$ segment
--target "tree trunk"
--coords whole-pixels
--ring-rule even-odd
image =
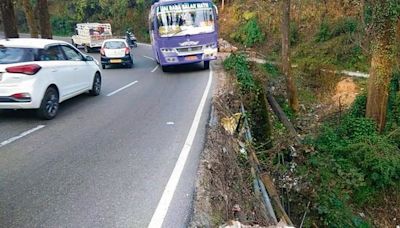
[[[287,92],[290,106],[294,112],[298,112],[299,103],[297,96],[297,89],[291,74],[290,46],[289,34],[290,32],[290,0],[283,0],[283,6],[282,29],[282,73],[286,76],[286,80]]]
[[[8,38],[18,38],[19,36],[17,26],[17,22],[14,9],[13,1],[11,0],[1,0],[0,3],[0,9],[2,17],[4,28],[5,37]]]
[[[225,0],[222,0],[221,7],[221,11],[225,10],[224,9],[225,4]]]
[[[360,17],[362,24],[364,30],[366,26],[365,15],[365,0],[361,0],[360,5]]]
[[[395,37],[395,31],[393,24],[390,20],[386,20],[382,26],[379,32],[376,32],[372,45],[372,56],[370,72],[370,76],[368,82],[368,92],[366,112],[366,116],[376,121],[380,133],[384,130],[386,123],[386,117],[389,85],[392,74],[393,57],[392,59],[393,49],[392,50],[393,41],[393,37]]]
[[[46,39],[52,39],[52,32],[51,28],[49,12],[48,8],[48,4],[47,0],[38,0],[39,17],[39,21],[40,27],[41,38]]]
[[[31,37],[34,38],[38,38],[38,30],[37,23],[35,17],[35,13],[30,1],[31,0],[22,0],[22,2],[28,25]]]

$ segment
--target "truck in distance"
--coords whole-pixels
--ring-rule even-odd
[[[75,35],[72,36],[72,44],[76,47],[83,46],[86,53],[88,53],[95,49],[100,49],[101,45],[105,40],[113,38],[112,35],[111,25],[107,23],[77,23],[75,29]]]

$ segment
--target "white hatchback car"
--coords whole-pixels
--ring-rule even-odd
[[[88,92],[92,95],[96,96],[100,94],[102,81],[99,67],[97,61],[90,56],[83,55],[80,51],[66,42],[53,40],[41,39],[2,39],[0,42],[0,109],[37,109],[38,116],[44,119],[51,119],[55,117],[58,111],[60,103],[68,99],[83,93]]]
[[[105,69],[107,65],[117,64],[127,66],[128,68],[132,68],[133,64],[133,59],[131,51],[131,49],[124,39],[109,39],[104,41],[100,49],[101,59],[102,68]]]

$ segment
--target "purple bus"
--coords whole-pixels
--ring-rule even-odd
[[[149,17],[149,29],[154,56],[164,72],[168,66],[192,63],[204,62],[204,69],[209,69],[209,62],[217,58],[217,44],[218,38],[217,15],[217,9],[211,0],[162,0],[152,5]]]

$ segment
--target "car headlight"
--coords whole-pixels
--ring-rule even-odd
[[[95,64],[98,66],[100,66],[100,64],[98,60],[96,59],[94,59]]]

